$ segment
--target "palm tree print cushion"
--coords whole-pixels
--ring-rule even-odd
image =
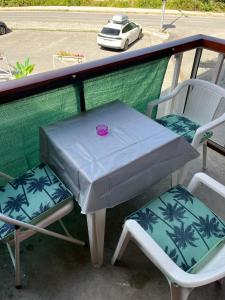
[[[41,220],[42,217],[49,214],[59,206],[72,198],[72,194],[56,176],[48,166],[44,164],[40,164],[39,166],[28,171],[19,177],[9,182],[4,186],[0,186],[0,212],[15,219],[29,223],[35,223]],[[2,239],[8,237],[14,230],[14,225],[0,221],[0,238]]]
[[[196,272],[198,267],[204,264],[204,259],[218,246],[225,240],[225,222],[213,213],[208,207],[181,185],[178,185],[160,196],[152,200],[145,206],[129,216],[127,219],[133,219],[152,237],[171,259],[184,271],[193,273]]]
[[[172,114],[171,114],[158,119],[156,119],[156,121],[165,127],[176,133],[184,138],[187,142],[191,143],[194,137],[196,131],[200,126],[200,125],[194,122],[183,116]],[[213,133],[211,132],[206,132],[203,137],[204,138],[200,141],[203,142],[212,137]]]

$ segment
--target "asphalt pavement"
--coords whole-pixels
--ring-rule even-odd
[[[92,7],[24,7],[20,8],[0,8],[0,19],[4,20],[12,29],[32,29],[51,30],[74,31],[91,31],[98,32],[104,24],[116,13],[124,13],[128,14],[129,18],[142,25],[143,27],[143,31],[147,33],[154,33],[159,31],[161,16],[161,10],[139,9],[100,8]],[[218,14],[195,12],[177,11],[166,10],[164,25],[164,32],[169,34],[172,38],[176,38],[201,33],[224,37],[225,33],[225,14]]]
[[[83,54],[87,61],[103,58],[121,53],[121,51],[108,50],[99,48],[96,42],[96,34],[113,15],[117,13],[127,13],[130,19],[142,25],[144,34],[143,38],[129,47],[128,51],[130,51],[150,46],[174,39],[201,33],[215,36],[225,38],[225,14],[214,14],[194,12],[166,11],[164,26],[164,32],[160,32],[159,27],[161,16],[161,10],[131,9],[103,8],[88,7],[23,7],[19,8],[0,8],[0,19],[6,22],[11,31],[6,35],[1,37],[0,52],[6,55],[11,65],[14,65],[18,61],[22,62],[26,57],[30,57],[32,63],[36,63],[34,73],[53,70],[53,55],[62,50],[72,52],[78,52]],[[206,60],[214,60],[218,54],[211,53],[206,53]],[[181,71],[182,81],[188,76],[189,69],[186,64],[185,71]],[[193,53],[187,53],[184,58],[187,62],[192,60]],[[56,63],[56,68],[67,66],[60,63]],[[172,77],[168,74],[168,78]]]

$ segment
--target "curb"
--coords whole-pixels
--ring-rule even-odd
[[[99,31],[98,29],[90,28],[65,28],[61,29],[46,27],[26,27],[14,26],[10,26],[10,29],[13,30],[22,30],[27,31],[25,30],[32,31],[46,31],[69,32],[85,32],[94,33],[98,33]],[[151,35],[161,39],[162,40],[166,40],[170,37],[169,33],[166,33],[154,30],[150,31],[148,30],[144,30],[143,33],[145,35]]]
[[[25,7],[0,7],[0,11],[60,11],[81,12],[100,12],[98,13],[107,12],[121,12],[126,13],[147,14],[161,14],[163,10],[159,9],[154,9],[132,8],[127,8],[105,7],[99,7],[79,6],[29,6]],[[224,17],[225,13],[210,12],[192,11],[174,10],[170,10],[166,9],[165,14],[179,15],[181,14],[186,15],[207,16],[219,16]]]

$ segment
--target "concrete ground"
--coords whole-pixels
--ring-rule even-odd
[[[78,52],[83,54],[87,61],[103,58],[121,53],[119,50],[113,50],[101,49],[97,44],[96,40],[97,36],[97,32],[81,32],[34,30],[15,30],[1,37],[0,53],[4,53],[7,57],[10,64],[15,65],[16,61],[23,62],[26,57],[30,57],[30,61],[35,64],[34,74],[35,73],[52,70],[53,68],[53,55],[60,51]],[[130,46],[128,51],[134,50],[152,45],[158,44],[162,42],[161,36],[145,34],[142,39],[136,42]],[[59,61],[56,65],[56,68],[65,67],[72,64],[64,64]]]
[[[66,242],[38,234],[22,244],[22,278],[23,288],[19,290],[14,289],[14,271],[6,247],[2,244],[0,248],[0,278],[1,284],[0,299],[5,300],[15,299],[26,300],[59,300],[63,299],[70,300],[78,299],[83,300],[93,299],[104,300],[112,300],[116,299],[125,300],[170,299],[168,282],[161,273],[141,252],[131,241],[118,266],[112,266],[110,262],[120,234],[124,218],[131,212],[137,209],[153,196],[163,192],[170,187],[170,178],[168,177],[150,188],[142,195],[112,209],[108,209],[107,216],[104,267],[96,269],[91,265],[89,249],[73,245]],[[189,300],[210,300],[215,299],[220,300],[224,299],[225,285],[211,284],[204,287],[195,289],[190,296]],[[72,233],[80,239],[87,240],[87,228],[85,216],[81,215],[77,206],[75,211],[65,218],[65,222]],[[225,161],[223,157],[209,149],[208,164],[208,173],[225,185]],[[203,187],[196,192],[207,201],[215,211],[225,218],[225,212],[224,201]],[[191,170],[188,175],[188,181],[192,174],[201,168],[201,158],[191,162]],[[52,228],[56,230],[61,230],[56,223]]]
[[[0,7],[0,19],[5,21],[12,30],[6,36],[1,36],[0,53],[4,53],[8,58],[10,65],[15,65],[16,61],[23,62],[26,57],[30,57],[31,62],[35,64],[34,73],[51,70],[53,69],[52,55],[59,51],[79,52],[85,55],[86,61],[117,55],[120,51],[100,49],[96,42],[97,33],[115,13],[127,13],[130,19],[142,25],[144,34],[142,40],[138,41],[131,46],[128,51],[150,46],[170,40],[201,33],[215,36],[225,38],[224,29],[224,14],[177,11],[166,10],[164,33],[159,33],[159,26],[161,18],[161,10],[140,9],[132,8],[127,9],[96,7],[36,7],[4,8]],[[185,69],[181,73],[186,73],[187,65],[186,61],[190,65],[188,57],[185,62]],[[65,67],[60,62],[56,67]],[[211,55],[207,53],[207,59]]]

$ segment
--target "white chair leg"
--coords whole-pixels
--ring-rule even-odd
[[[70,242],[74,243],[81,246],[85,246],[86,244],[86,243],[80,240],[74,238],[70,233],[66,227],[63,221],[62,220],[61,218],[59,221],[59,222],[62,228],[66,235],[67,236],[70,238]]]
[[[96,267],[100,267],[103,263],[104,247],[105,224],[106,209],[101,209],[91,214],[87,214],[87,220],[88,228],[89,240],[91,255],[92,264]]]
[[[20,248],[19,231],[19,227],[17,226],[15,226],[14,240],[15,242],[15,285],[17,289],[21,288],[20,270]]]
[[[127,245],[131,238],[131,235],[127,228],[126,223],[125,224],[118,243],[116,249],[112,258],[111,263],[114,265],[116,261],[120,259],[127,246]]]
[[[69,232],[64,223],[61,218],[59,221],[60,225],[67,236],[73,237],[72,236]]]
[[[203,170],[206,170],[207,168],[207,142],[204,142],[203,145],[203,155],[202,153],[203,157],[202,166]]]
[[[181,287],[173,283],[170,283],[170,290],[171,296],[171,300],[187,300],[192,290],[192,289]]]

